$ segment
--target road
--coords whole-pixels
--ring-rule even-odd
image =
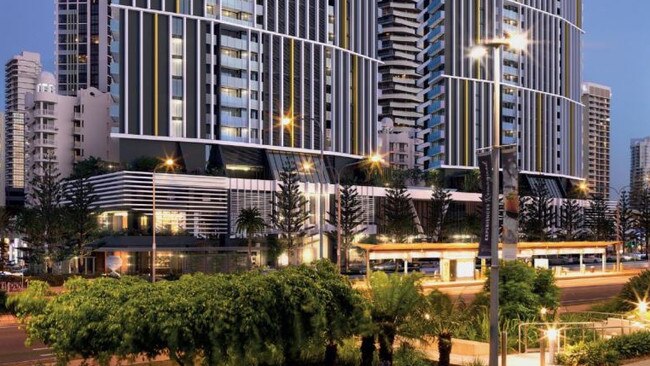
[[[25,347],[25,331],[14,324],[0,325],[0,365],[32,365],[38,362],[44,362],[53,361],[54,357],[51,351],[41,343],[34,344],[29,347]]]
[[[561,305],[566,306],[580,304],[600,302],[611,298],[617,294],[630,277],[634,275],[634,272],[629,272],[620,275],[601,277],[563,278],[558,279],[558,285],[561,291]],[[483,283],[470,283],[466,284],[438,286],[425,286],[426,290],[436,288],[452,296],[459,296],[466,301],[471,301],[477,293],[482,290]]]

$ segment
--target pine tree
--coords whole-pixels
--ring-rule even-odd
[[[278,231],[279,237],[284,249],[287,250],[290,261],[294,263],[294,257],[296,249],[302,245],[302,239],[306,234],[308,229],[305,225],[309,217],[309,213],[307,207],[308,201],[300,190],[298,173],[294,165],[286,164],[280,174],[279,191],[274,192],[274,199],[272,202],[271,223],[273,228]]]
[[[445,226],[447,222],[447,212],[451,201],[451,194],[439,185],[434,185],[432,189],[432,193],[429,205],[429,230],[431,238],[433,242],[440,242],[443,240],[445,231]]]
[[[353,242],[355,236],[364,232],[365,228],[363,225],[363,217],[364,213],[357,189],[349,183],[343,183],[340,188],[341,214],[341,250],[340,254],[344,260],[345,272],[348,272],[349,266],[349,249]],[[337,221],[338,211],[329,213],[328,223],[338,229]],[[335,208],[338,210],[338,204]]]
[[[548,235],[548,230],[551,217],[552,204],[552,200],[545,185],[538,184],[533,195],[524,199],[523,208],[523,231],[528,241],[543,241],[547,239]]]
[[[385,227],[387,233],[392,236],[395,242],[404,242],[407,236],[415,231],[415,216],[412,210],[410,193],[409,195],[403,181],[396,180],[391,187],[386,190],[385,205],[384,209]]]
[[[61,175],[56,166],[54,157],[50,156],[47,161],[34,166],[36,173],[30,183],[31,190],[28,195],[28,199],[33,212],[28,213],[23,223],[32,226],[24,229],[30,233],[29,248],[34,256],[30,258],[37,264],[43,263],[44,256],[56,257],[61,260],[61,246],[64,235],[64,224],[62,208],[61,204],[64,196]],[[42,230],[42,234],[36,234],[38,230]]]
[[[67,188],[64,192],[66,203],[64,207],[66,222],[67,240],[65,244],[65,253],[69,256],[73,256],[77,257],[77,269],[80,273],[83,272],[84,257],[91,253],[87,246],[96,236],[98,228],[97,213],[97,196],[94,190],[94,185],[85,177],[69,181]]]
[[[620,195],[619,200],[617,206],[618,215],[617,226],[618,238],[622,241],[624,246],[627,243],[631,236],[631,232],[636,225],[636,218],[634,212],[631,207],[630,198],[630,194],[626,191],[622,191]]]
[[[650,188],[645,187],[639,194],[637,202],[638,204],[638,208],[636,216],[636,221],[639,228],[644,233],[645,245],[645,249],[646,259],[648,256],[648,252],[650,244]]]
[[[601,195],[593,195],[586,217],[587,221],[587,225],[590,231],[592,238],[599,241],[610,240],[614,232],[614,226],[611,217],[611,213],[604,199]]]
[[[584,213],[582,208],[576,199],[569,197],[563,203],[561,209],[561,234],[563,239],[567,241],[573,241],[578,239],[582,235],[584,224]]]

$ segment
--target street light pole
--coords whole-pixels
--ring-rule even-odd
[[[157,252],[156,237],[156,174],[159,168],[165,167],[168,169],[173,168],[175,163],[173,159],[168,158],[163,162],[157,165],[154,169],[152,175],[152,218],[151,222],[152,228],[152,247],[151,270],[151,281],[155,283],[156,275],[156,256]]]
[[[491,216],[490,224],[491,232],[491,256],[489,329],[490,340],[489,353],[489,366],[498,366],[499,344],[499,324],[498,320],[499,310],[499,272],[500,268],[498,252],[499,236],[499,180],[501,136],[501,54],[503,46],[516,51],[522,51],[527,47],[528,41],[525,34],[512,34],[505,38],[500,37],[478,45],[471,50],[470,57],[477,59],[486,57],[488,48],[492,50],[493,73],[492,78],[493,87],[492,100],[492,138],[491,161],[492,168],[491,177],[492,181]]]
[[[492,47],[493,61],[493,96],[492,147],[491,155],[492,163],[492,186],[491,209],[491,257],[490,290],[489,331],[490,338],[489,355],[489,366],[498,366],[499,344],[499,324],[498,320],[499,312],[499,293],[498,289],[499,285],[499,272],[500,268],[498,251],[499,237],[499,173],[500,163],[499,158],[500,154],[501,120],[501,47]]]

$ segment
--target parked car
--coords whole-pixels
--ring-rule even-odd
[[[599,257],[595,255],[585,255],[583,258],[583,264],[588,264],[601,263],[602,259]]]
[[[389,260],[384,262],[373,265],[372,268],[373,271],[378,271],[393,272],[400,271],[402,268],[401,264],[393,260]]]

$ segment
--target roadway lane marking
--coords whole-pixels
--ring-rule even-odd
[[[49,354],[44,354],[38,355],[41,357],[50,357],[54,355],[53,353],[47,353]]]
[[[48,347],[43,347],[39,348],[35,348],[31,349],[34,351],[38,351],[47,350],[50,348]]]

